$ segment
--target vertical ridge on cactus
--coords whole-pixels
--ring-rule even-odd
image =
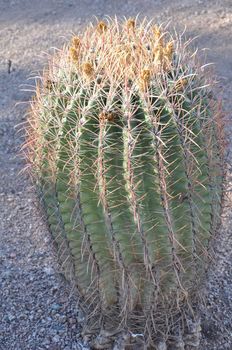
[[[223,149],[222,122],[217,111],[218,103],[212,96],[210,79],[198,64],[196,54],[191,52],[183,38],[149,22],[130,19],[122,23],[116,19],[94,25],[90,24],[81,35],[72,37],[71,43],[55,54],[37,87],[36,94],[32,102],[28,129],[27,157],[32,166],[32,175],[41,194],[51,231],[57,244],[60,258],[67,272],[71,270],[84,304],[90,309],[89,325],[93,328],[113,330],[127,329],[131,332],[142,332],[147,342],[152,342],[170,316],[169,308],[177,309],[182,301],[191,296],[198,285],[208,260],[208,246],[210,238],[214,236],[220,219],[223,171]]]

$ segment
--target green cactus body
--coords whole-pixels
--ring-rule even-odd
[[[223,153],[220,120],[210,97],[210,87],[197,65],[194,57],[186,48],[178,37],[173,37],[148,23],[137,23],[131,20],[121,25],[115,20],[107,24],[99,22],[97,29],[90,25],[81,38],[74,37],[71,48],[66,47],[54,58],[48,74],[33,101],[29,132],[29,158],[33,165],[33,173],[41,192],[51,231],[57,243],[63,266],[69,261],[66,271],[72,267],[83,302],[98,315],[98,326],[107,328],[106,319],[110,315],[114,327],[126,327],[133,331],[140,328],[150,339],[165,319],[156,321],[155,315],[171,303],[178,305],[195,286],[205,268],[209,239],[214,235],[219,219],[222,191],[223,170],[222,165]]]

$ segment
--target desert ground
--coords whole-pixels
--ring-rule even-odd
[[[207,275],[207,279],[204,283],[205,303],[199,306],[202,320],[202,336],[200,350],[221,350],[232,349],[232,203],[231,193],[232,157],[231,151],[232,89],[232,0],[117,0],[39,0],[0,0],[0,165],[0,350],[37,350],[41,349],[58,350],[85,349],[79,337],[78,310],[77,300],[72,287],[62,276],[51,237],[40,211],[33,187],[27,174],[21,171],[25,168],[25,162],[20,155],[20,147],[23,143],[24,133],[18,125],[25,122],[28,103],[32,95],[34,80],[30,78],[39,73],[53,51],[52,47],[60,47],[65,40],[70,38],[72,32],[78,32],[90,20],[94,20],[94,16],[101,18],[114,15],[131,17],[138,14],[152,18],[158,23],[169,20],[180,30],[186,30],[186,37],[196,37],[193,45],[206,53],[208,62],[213,62],[218,83],[216,90],[222,99],[226,120],[227,145],[226,150],[227,172],[225,187],[226,194],[221,227],[216,239],[216,258]]]

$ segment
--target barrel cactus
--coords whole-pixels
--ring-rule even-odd
[[[165,26],[158,26],[146,20],[130,19],[121,22],[116,19],[90,24],[80,36],[74,36],[69,43],[55,53],[37,85],[35,96],[32,101],[27,130],[27,153],[32,175],[45,207],[51,232],[58,246],[59,255],[66,272],[76,283],[86,315],[88,328],[94,331],[100,330],[112,335],[124,331],[132,335],[140,333],[145,343],[151,346],[169,324],[183,303],[188,303],[198,286],[207,265],[209,241],[216,231],[220,218],[223,170],[223,150],[222,123],[217,101],[213,95],[211,77],[199,63],[196,55],[175,31],[169,32]],[[107,348],[106,344],[98,344],[98,348]]]

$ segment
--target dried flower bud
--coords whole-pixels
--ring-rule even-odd
[[[143,80],[145,82],[149,82],[151,74],[150,75],[150,71],[149,69],[146,69],[142,70],[142,71],[140,75],[141,80]]]
[[[107,29],[107,25],[104,21],[100,21],[97,25],[97,30],[100,34],[104,33]]]
[[[140,76],[139,84],[142,90],[146,90],[146,88],[147,88],[150,81],[151,75],[151,73],[149,69],[145,69],[141,71]]]
[[[48,78],[47,78],[44,83],[44,87],[49,90],[51,90],[55,83],[55,82]]]
[[[126,53],[125,56],[125,63],[126,65],[130,65],[132,61],[132,57],[131,53]]]
[[[126,25],[129,30],[131,29],[132,30],[136,29],[135,28],[135,20],[131,18],[127,20]]]
[[[93,75],[94,71],[93,65],[89,62],[86,62],[82,64],[82,68],[83,72],[86,76],[91,77]]]
[[[131,49],[129,45],[127,46],[125,45],[122,49],[121,53],[120,53],[122,57],[122,61],[121,59],[123,66],[124,64],[126,65],[130,65],[132,61],[132,58]]]
[[[108,121],[113,122],[115,119],[115,114],[111,112],[107,112],[103,111],[99,114],[99,119],[101,122]]]
[[[186,86],[188,82],[188,79],[186,78],[181,78],[176,82],[175,86],[175,90],[178,92],[183,91]]]
[[[153,27],[153,32],[156,39],[159,39],[161,36],[161,32],[160,28],[156,25]]]
[[[159,42],[159,44],[163,46],[163,41],[162,34],[160,29],[156,24],[153,28],[153,32],[154,34],[155,40]]]
[[[171,41],[167,43],[165,50],[165,54],[168,60],[171,61],[172,59],[173,54],[174,50],[174,45],[173,41]]]
[[[78,53],[76,49],[77,48],[72,47],[69,49],[69,53],[71,58],[75,63],[78,62],[78,57],[79,59]]]
[[[154,50],[155,60],[156,63],[158,64],[162,64],[163,62],[163,55],[164,57],[163,46],[160,44],[156,46]]]
[[[72,47],[76,49],[79,49],[80,45],[81,42],[79,37],[75,36],[74,36],[71,41]]]

